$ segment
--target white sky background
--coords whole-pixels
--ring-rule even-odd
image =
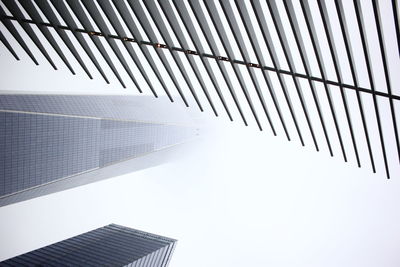
[[[378,174],[371,173],[366,147],[360,147],[363,169],[356,168],[354,156],[349,156],[350,163],[344,163],[337,143],[333,138],[335,158],[328,155],[321,130],[317,133],[322,152],[316,153],[311,142],[311,137],[306,135],[306,147],[301,147],[293,128],[291,132],[294,142],[287,142],[282,131],[278,126],[278,137],[273,137],[265,119],[263,132],[258,132],[248,109],[246,114],[251,126],[247,128],[242,125],[238,114],[234,114],[235,122],[230,123],[219,104],[220,118],[206,116],[215,126],[211,133],[203,135],[197,142],[179,149],[182,156],[168,164],[0,208],[0,261],[111,223],[115,223],[178,239],[178,245],[172,258],[170,267],[241,266],[293,266],[400,267],[400,207],[400,184],[397,165],[393,170],[391,181],[385,178],[381,156],[377,157]],[[136,94],[136,89],[119,65],[119,69],[129,89],[123,90],[99,55],[99,60],[111,82],[107,86],[89,60],[83,57],[95,79],[90,81],[66,49],[62,46],[78,75],[72,76],[53,50],[47,50],[60,70],[54,71],[28,39],[24,38],[41,64],[36,67],[19,46],[12,43],[22,61],[18,62],[0,45],[1,90],[68,92],[84,94]],[[395,73],[400,63],[390,58],[393,84],[400,85],[399,79]],[[393,165],[397,164],[393,144],[388,143],[388,151]],[[360,121],[354,120],[358,138],[363,138]],[[388,42],[388,50],[396,55],[396,41]],[[356,106],[354,94],[348,93],[350,108]],[[376,63],[377,83],[385,83]],[[199,85],[195,84],[204,106],[209,111],[205,97],[200,93]],[[368,88],[365,69],[360,84]],[[4,35],[10,36],[1,23],[0,28]],[[307,133],[306,123],[302,121],[302,132]],[[341,125],[345,128],[344,116],[339,116]],[[374,150],[379,155],[379,144],[374,143]],[[180,77],[186,96],[191,97]],[[390,128],[390,120],[385,118],[383,123]],[[189,71],[189,65],[185,58],[181,57]],[[314,113],[314,125],[320,127]],[[377,130],[370,130],[376,139]],[[341,101],[333,92],[335,102]],[[351,155],[351,143],[346,145]],[[386,21],[390,33],[392,25]],[[177,104],[183,104],[176,95]],[[368,119],[373,121],[370,109]],[[170,81],[171,93],[175,90]],[[394,92],[399,94],[399,90],[394,86]],[[108,45],[103,41],[106,48],[111,52]],[[287,78],[289,86],[294,84]],[[261,118],[261,107],[257,107]],[[377,50],[377,43],[371,47]],[[193,113],[197,110],[193,104]]]

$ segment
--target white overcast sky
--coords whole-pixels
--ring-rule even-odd
[[[294,142],[287,142],[280,128],[279,137],[274,137],[263,120],[265,131],[259,132],[252,121],[249,127],[243,126],[237,113],[234,122],[229,122],[221,106],[217,106],[222,116],[218,118],[206,114],[203,119],[213,125],[212,130],[194,142],[180,147],[174,160],[163,165],[0,208],[0,261],[111,223],[115,223],[178,239],[178,244],[171,261],[170,267],[272,266],[277,267],[301,266],[308,267],[396,267],[400,266],[400,174],[393,143],[389,143],[388,151],[393,167],[392,180],[386,180],[381,157],[377,159],[378,174],[373,174],[370,170],[366,148],[360,147],[363,168],[358,168],[352,155],[349,163],[343,163],[337,141],[333,139],[335,157],[331,158],[323,144],[320,153],[315,152],[310,136],[306,136],[306,147],[301,147],[291,127]],[[48,50],[60,70],[54,71],[31,43],[30,47],[41,64],[36,67],[19,46],[12,42],[21,60],[17,62],[1,44],[0,47],[0,90],[85,94],[136,94],[136,90],[122,70],[120,71],[129,88],[123,90],[110,71],[104,68],[112,84],[106,85],[93,66],[87,63],[95,79],[90,81],[77,63],[73,62],[77,75],[72,76],[53,50]],[[399,69],[395,39],[386,43],[394,57],[389,60],[392,72]],[[361,85],[368,88],[368,82],[363,69],[361,73]],[[356,105],[354,93],[349,93],[350,108]],[[392,75],[393,85],[400,85],[399,75]],[[366,110],[368,119],[373,121],[373,110]],[[378,83],[382,81],[382,74],[377,63]],[[390,33],[394,29],[389,21],[384,20]],[[1,23],[0,28],[5,36],[10,36]],[[390,120],[383,118],[384,125],[390,128]],[[323,139],[320,128],[317,133],[322,145]],[[379,156],[379,145],[375,141],[374,148]],[[203,102],[209,112],[205,97],[201,96]],[[340,95],[333,92],[334,99],[340,99]],[[176,95],[176,105],[183,105]],[[377,130],[371,129],[372,135],[376,138]],[[394,92],[399,94],[400,90],[395,86]],[[381,0],[385,7],[390,2]],[[354,126],[361,127],[359,119]],[[358,138],[364,138],[359,129]],[[193,104],[192,112],[198,112]],[[362,57],[358,50],[355,56]],[[375,43],[371,49],[378,49]],[[367,107],[370,100],[365,98]],[[252,117],[247,113],[250,122]]]

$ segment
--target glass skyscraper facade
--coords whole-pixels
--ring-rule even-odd
[[[176,244],[176,240],[169,238],[156,235],[114,224],[111,224],[106,226],[50,245],[18,256],[7,260],[0,263],[0,266],[104,266],[118,266],[167,267]]]
[[[181,113],[171,103],[155,100],[149,97],[123,96],[89,96],[67,95],[1,95],[0,100],[0,206],[69,188],[73,185],[79,185],[76,180],[83,179],[92,172],[97,171],[97,178],[103,168],[155,152],[189,140],[197,135],[197,130],[189,121],[183,118]],[[156,101],[162,104],[152,105],[151,101]]]

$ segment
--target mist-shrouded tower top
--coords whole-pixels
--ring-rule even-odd
[[[9,204],[81,185],[156,165],[166,161],[171,147],[188,141],[199,134],[193,120],[185,113],[180,112],[179,107],[163,100],[144,96],[108,96],[86,95],[43,95],[5,94],[0,97],[0,206]]]

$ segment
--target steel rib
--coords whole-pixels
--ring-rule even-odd
[[[20,60],[19,58],[7,40],[1,31],[0,32],[0,40],[5,46],[9,51],[15,58],[16,60]]]
[[[159,5],[167,20],[180,45],[183,49],[187,49],[189,47],[177,20],[173,12],[172,7],[167,1],[159,1]],[[215,115],[218,116],[218,113],[210,95],[205,84],[202,76],[196,62],[195,62],[193,57],[189,53],[190,50],[186,50],[185,55],[196,77],[199,82],[202,89]],[[152,9],[155,10],[156,6],[151,3],[148,5],[152,5]],[[168,38],[172,46],[172,40],[168,34]],[[167,34],[169,32],[164,32]]]
[[[156,36],[153,30],[150,25],[150,23],[140,3],[136,1],[128,0],[128,4],[130,5],[131,9],[134,13],[143,29],[151,42],[154,43],[158,43]],[[174,73],[173,72],[169,62],[163,52],[155,47],[155,51],[162,62],[167,71],[184,103],[187,107],[189,106],[185,96],[183,93]],[[201,104],[197,103],[201,111],[203,111]],[[170,51],[171,55],[172,53],[171,49]]]
[[[238,10],[242,20],[244,24],[245,29],[249,37],[250,42],[254,51],[259,65],[264,67],[266,64],[262,55],[263,53],[259,44],[256,40],[257,40],[256,34],[252,25],[249,14],[245,6],[243,1],[235,1]],[[261,69],[262,73],[268,89],[272,99],[286,136],[289,141],[291,140],[282,112],[280,108],[279,103],[276,98],[276,95],[272,85],[272,83],[269,72],[265,69]],[[256,19],[258,24],[261,28],[260,18],[255,12]],[[267,49],[270,55],[271,53],[269,44],[267,44]],[[260,29],[263,35],[264,30],[268,31],[268,29]],[[254,1],[251,1],[252,7],[254,6]],[[281,83],[281,77],[278,77],[278,78]],[[279,73],[278,76],[282,76]]]
[[[337,10],[341,31],[345,46],[348,60],[350,67],[351,72],[354,85],[358,88],[359,84],[358,79],[356,71],[356,66],[353,54],[351,48],[351,39],[349,31],[347,25],[343,4],[341,0],[335,0],[336,10]],[[374,159],[371,146],[368,129],[365,117],[363,105],[360,92],[356,89],[356,95],[362,121],[364,133],[366,139],[370,160],[373,172],[375,173],[376,171]]]
[[[98,0],[99,5],[108,19],[110,23],[115,30],[118,36],[127,36],[121,24],[118,19],[116,14],[109,0]],[[139,59],[131,44],[132,43],[122,41],[122,42],[128,53],[136,65],[149,87],[155,97],[159,97],[158,96],[153,85],[150,80],[150,79],[144,69],[142,64]]]
[[[228,2],[220,1],[220,4],[224,13],[226,15],[229,26],[238,45],[239,50],[243,59],[252,82],[265,114],[267,118],[272,131],[276,137],[276,132],[275,127],[270,116],[269,111],[264,99],[259,82],[255,75],[254,69],[249,67],[250,58],[245,46],[244,41],[237,22],[233,13],[232,8]]]
[[[177,52],[171,49],[174,45],[171,37],[167,29],[164,24],[166,23],[161,19],[161,14],[158,9],[154,2],[150,1],[145,1],[144,3],[152,19],[165,42],[176,64],[180,70],[188,86],[191,93],[198,105],[201,110],[202,108],[201,104],[193,85],[189,77]],[[193,65],[191,61],[189,60],[190,65],[199,81],[209,103],[215,115],[218,116],[218,114],[212,101],[206,89],[202,83],[198,76],[198,72],[197,68]]]
[[[108,79],[106,76],[100,65],[94,55],[92,51],[89,47],[81,32],[75,31],[79,28],[78,27],[72,17],[63,1],[53,0],[51,0],[51,2],[59,14],[70,29],[79,43],[99,72],[108,85],[109,83]],[[48,0],[44,0],[42,1],[46,1]]]
[[[248,125],[245,117],[238,100],[230,78],[226,69],[225,65],[219,60],[218,60],[216,55],[221,55],[213,37],[211,31],[207,22],[204,14],[200,6],[198,1],[189,1],[189,4],[195,16],[209,46],[219,68],[230,93],[234,102],[246,127]]]
[[[233,51],[225,32],[224,28],[222,27],[222,23],[216,10],[215,3],[212,1],[205,1],[205,6],[208,12],[216,30],[223,46],[229,58],[233,58]],[[262,127],[256,112],[249,94],[245,83],[241,73],[237,66],[234,62],[230,61],[232,67],[238,80],[242,90],[248,103],[252,113],[255,119],[259,129],[262,130]]]
[[[399,19],[398,8],[398,4],[397,0],[392,0],[392,9],[394,21],[395,28],[397,41],[399,57],[400,59],[400,28],[399,23],[400,25]]]
[[[315,53],[319,69],[321,74],[322,80],[326,81],[326,72],[321,49],[319,45],[317,33],[312,19],[311,10],[308,2],[300,2],[302,9],[303,13],[312,44],[314,52]],[[343,157],[345,162],[347,162],[347,158],[343,143],[342,137],[337,119],[334,105],[331,96],[330,89],[327,83],[324,81],[324,86],[330,109],[333,119],[335,127],[338,137]]]
[[[285,7],[286,12],[288,15],[288,19],[293,33],[303,66],[307,76],[311,76],[311,68],[310,63],[307,57],[306,47],[304,41],[295,12],[295,10],[292,1],[288,1],[284,0],[283,2]],[[308,78],[308,81],[313,98],[314,102],[316,106],[319,118],[323,131],[330,155],[333,156],[332,146],[330,141],[328,132],[326,127],[324,118],[316,89],[312,80]]]
[[[127,4],[123,1],[117,0],[113,0],[114,5],[121,16],[121,17],[125,23],[129,30],[135,40],[143,40],[143,39],[131,15],[129,14]],[[139,48],[145,57],[147,61],[150,65],[157,78],[161,84],[166,94],[172,103],[173,99],[168,89],[166,84],[159,71],[149,51],[148,47],[143,45],[139,42],[137,42]]]
[[[48,29],[48,28],[39,24],[37,24],[38,27],[41,32],[48,42],[53,48],[73,75],[75,75],[75,72],[70,64],[59,46]],[[31,1],[21,0],[19,0],[19,2],[31,18],[32,20],[40,22],[43,22],[43,20],[36,9]]]
[[[82,59],[69,38],[65,31],[60,29],[59,27],[54,27],[55,30],[68,48],[80,65],[89,77],[90,79],[94,79],[93,78]],[[56,25],[62,25],[46,0],[35,0],[35,2],[42,11],[43,13],[51,24]]]
[[[325,2],[318,0],[318,5],[322,20],[329,47],[335,70],[335,73],[339,83],[342,83],[342,72],[341,74],[340,64],[337,52],[335,41],[333,36],[333,32],[330,23],[327,7]],[[355,139],[354,132],[349,110],[347,101],[347,97],[342,86],[339,86],[344,107],[347,121],[350,132],[352,142],[357,162],[358,167],[361,167],[361,165],[357,145]]]
[[[387,57],[387,51],[385,46],[384,33],[382,26],[382,21],[380,9],[380,5],[377,1],[373,1],[373,6],[375,22],[376,28],[378,35],[380,49],[382,61],[384,69],[385,79],[387,90],[390,95],[392,94],[392,88],[390,79],[390,75]],[[400,163],[400,143],[396,117],[393,100],[389,99],[390,108],[396,143],[399,163]]]
[[[288,64],[289,70],[296,73],[296,66],[294,62],[289,44],[282,21],[275,1],[271,0],[272,1],[267,1],[268,7],[278,35],[279,40],[283,50],[286,61]],[[312,125],[301,89],[301,88],[296,77],[292,75],[293,82],[304,113],[307,123],[309,129],[317,152],[319,149],[318,145]],[[304,146],[304,142],[300,133],[299,136],[303,146]],[[296,121],[296,128],[299,128]],[[300,129],[297,130],[301,133]]]
[[[26,44],[23,39],[18,32],[14,26],[11,22],[11,21],[5,18],[6,14],[0,4],[0,18],[2,22],[6,28],[21,46],[23,49],[33,61],[36,65],[39,65],[36,59]]]
[[[368,73],[368,77],[370,85],[372,92],[375,92],[375,86],[369,53],[369,49],[368,44],[366,40],[366,34],[364,25],[365,25],[362,11],[361,6],[357,0],[353,0],[354,5],[355,9],[355,14],[356,14],[359,32],[363,48],[364,58],[366,65]],[[372,93],[374,105],[374,109],[377,121],[378,129],[380,138],[380,142],[382,151],[387,178],[390,178],[390,174],[389,171],[387,158],[385,144],[381,122],[379,108],[377,101],[376,95]]]
[[[272,40],[269,29],[268,27],[261,7],[259,1],[251,1],[251,4],[256,17],[257,23],[259,24],[263,39],[267,47],[268,53],[270,54],[271,58],[274,68],[280,68],[280,64]],[[297,120],[294,113],[290,97],[288,93],[285,81],[281,74],[282,73],[277,72],[277,77],[282,89],[287,106],[288,104],[289,111],[293,120],[299,136],[301,141],[302,139],[301,134],[297,125]],[[259,60],[263,60],[261,54],[260,50],[256,55],[258,54]],[[290,138],[287,130],[285,130],[288,138]],[[263,65],[267,65],[264,61]],[[255,35],[254,30],[252,35]],[[304,145],[303,141],[302,144]],[[283,115],[282,118],[283,121]],[[250,26],[249,29],[250,31]]]
[[[55,70],[57,70],[57,68],[40,41],[31,27],[28,23],[25,23],[19,20],[18,22],[41,52]],[[12,14],[12,15],[18,19],[24,19],[24,16],[22,12],[14,0],[3,0],[3,2],[8,9]]]
[[[108,37],[111,33],[109,29],[101,15],[93,0],[87,0],[85,1],[81,1],[94,21],[97,26],[104,35],[107,42],[110,46],[114,53],[125,70],[141,94],[143,92],[139,84],[133,74],[126,61],[114,39]],[[68,0],[71,1],[79,1],[77,0]],[[127,42],[122,42],[125,43]],[[151,89],[151,85],[150,86]]]
[[[83,8],[79,2],[75,0],[67,0],[67,2],[70,7],[80,22],[87,31],[94,32],[94,29],[91,23],[87,17],[83,9]],[[126,88],[125,84],[124,83],[107,52],[101,42],[96,35],[91,34],[89,35],[95,45],[109,66],[116,77],[124,88]],[[61,3],[63,1],[52,0],[52,1],[54,5],[56,1],[57,2]]]
[[[184,4],[181,0],[176,1],[174,0],[174,3],[179,16],[181,19],[194,45],[196,50],[200,53],[200,58],[203,64],[219,98],[230,120],[233,121],[233,119],[225,100],[217,81],[208,59],[205,59],[203,55],[204,53],[204,49],[202,45],[199,37],[197,34],[193,24],[189,16],[189,14]],[[188,49],[187,43],[185,48]],[[167,0],[165,3],[168,4]]]

